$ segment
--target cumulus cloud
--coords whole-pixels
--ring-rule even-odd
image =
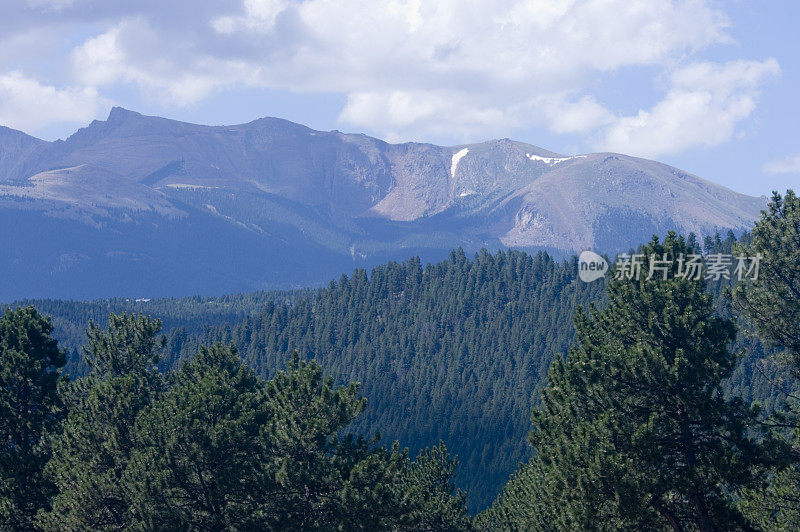
[[[244,13],[240,15],[232,15],[221,16],[213,20],[211,24],[215,31],[222,34],[231,34],[237,31],[260,32],[269,31],[273,29],[277,17],[290,6],[288,0],[244,0]]]
[[[349,94],[346,104],[340,115],[341,121],[355,126],[382,130],[385,140],[394,141],[409,140],[409,131],[416,132],[420,137],[452,136],[454,131],[464,135],[480,133],[487,135],[500,135],[512,128],[520,126],[521,116],[509,117],[507,108],[482,104],[469,96],[457,91],[428,91],[394,91],[354,92]]]
[[[468,92],[455,90],[429,90],[351,92],[340,115],[341,121],[358,127],[375,128],[378,123],[387,140],[394,141],[414,139],[413,135],[447,137],[457,132],[465,136],[507,136],[509,132],[533,123],[547,124],[556,133],[587,133],[613,120],[613,114],[589,96],[574,98],[564,95],[535,96],[515,101],[493,101]]]
[[[544,109],[544,113],[549,126],[555,133],[573,133],[584,134],[595,130],[599,127],[607,124],[613,121],[613,115],[611,111],[599,103],[591,96],[584,96],[575,100],[569,100],[562,97],[547,98],[540,106]]]
[[[100,96],[94,88],[74,87],[58,88],[48,85],[44,85],[16,71],[0,75],[0,124],[25,131],[36,131],[55,122],[62,122],[84,124],[97,116],[99,112],[107,107],[109,102]]]
[[[734,61],[723,64],[707,63],[695,63],[677,70],[672,76],[670,90],[662,100],[649,110],[640,110],[635,116],[624,116],[617,119],[602,132],[601,139],[595,144],[596,148],[611,151],[619,151],[650,158],[676,153],[697,146],[715,146],[731,139],[734,134],[736,125],[751,114],[755,108],[759,88],[765,79],[779,74],[780,70],[778,63],[773,58],[762,61]]]
[[[684,66],[688,58],[713,44],[729,43],[729,21],[714,0],[436,0],[228,0],[195,0],[191,3],[125,2],[118,0],[28,0],[36,9],[59,12],[39,16],[49,21],[89,18],[101,29],[82,41],[69,53],[73,76],[69,83],[108,92],[122,86],[137,86],[146,97],[167,107],[191,105],[221,91],[243,87],[260,87],[298,92],[340,93],[347,97],[339,121],[355,128],[373,131],[394,140],[438,137],[511,135],[518,127],[545,126],[555,133],[597,138],[597,145],[618,146],[630,140],[641,153],[666,153],[729,138],[733,126],[751,113],[759,83],[778,65],[743,61],[741,67],[700,63]],[[646,68],[657,73],[673,69],[672,86],[663,101],[635,116],[620,117],[590,91],[607,74],[630,68]],[[725,116],[715,120],[720,126],[678,138],[674,122],[697,124],[703,117],[721,111]],[[737,90],[724,91],[725,75]],[[707,73],[717,81],[705,87]]]
[[[547,0],[534,2],[519,0],[441,0],[433,3],[416,0],[243,0],[236,10],[219,13],[206,21],[193,19],[193,12],[186,12],[182,28],[164,27],[163,20],[134,13],[101,35],[89,39],[73,52],[74,70],[84,83],[102,87],[120,83],[135,84],[166,103],[189,105],[218,90],[237,85],[345,93],[348,101],[340,116],[342,122],[397,137],[413,138],[440,130],[462,133],[508,131],[531,123],[548,124],[557,133],[584,133],[608,122],[613,114],[582,89],[587,76],[632,66],[657,65],[714,43],[727,42],[728,19],[708,0]],[[209,16],[208,8],[197,7],[201,16]]]
[[[137,85],[149,93],[151,97],[165,105],[186,105],[198,102],[217,90],[237,82],[246,81],[258,68],[236,59],[222,59],[192,50],[183,50],[171,48],[174,44],[171,39],[156,31],[143,18],[130,18],[121,22],[101,35],[91,38],[73,50],[72,59],[77,78],[85,85],[102,87],[121,82]]]
[[[769,162],[763,166],[763,172],[770,174],[800,174],[800,154],[791,155],[781,159]]]

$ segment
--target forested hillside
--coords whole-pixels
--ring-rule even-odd
[[[413,451],[444,441],[460,461],[456,483],[467,491],[472,512],[490,503],[516,466],[531,457],[526,435],[530,428],[530,413],[552,358],[565,354],[574,341],[573,316],[577,307],[593,302],[603,305],[603,280],[589,285],[576,279],[576,263],[555,262],[545,254],[531,256],[520,252],[480,253],[471,260],[460,250],[441,263],[424,266],[417,259],[381,266],[368,273],[360,269],[323,289],[286,292],[266,292],[210,298],[192,298],[137,301],[119,299],[90,302],[28,301],[53,320],[55,336],[68,351],[67,371],[74,376],[86,373],[79,352],[90,319],[104,327],[109,313],[126,311],[154,315],[163,321],[168,347],[161,368],[174,368],[179,359],[195,355],[200,345],[232,340],[249,366],[268,379],[284,366],[294,348],[304,357],[317,360],[339,383],[358,381],[368,405],[353,427],[362,433],[381,432],[386,441],[399,440]],[[725,390],[749,401],[761,401],[771,410],[781,397],[754,365],[765,355],[760,344],[741,335],[736,347],[749,350],[725,384]],[[707,252],[730,252],[737,239],[731,234],[725,239],[709,239],[703,244]],[[710,287],[719,295],[728,283]],[[720,312],[730,314],[718,297]]]
[[[211,328],[203,334],[202,343],[231,340],[238,346],[245,361],[261,375],[269,375],[282,366],[293,349],[317,361],[340,382],[362,382],[361,392],[369,404],[355,426],[362,433],[378,431],[388,440],[399,440],[414,451],[443,439],[459,460],[458,484],[468,492],[472,510],[485,506],[521,460],[528,459],[529,449],[525,443],[532,401],[553,357],[564,352],[573,341],[572,317],[577,307],[597,299],[603,287],[579,282],[572,265],[555,262],[543,253],[533,257],[520,252],[480,253],[471,261],[459,250],[444,262],[423,268],[417,259],[374,269],[368,277],[363,269],[339,280],[312,298],[299,299],[293,307],[269,304],[261,315],[246,318],[239,326]],[[191,344],[186,353],[197,350]]]
[[[51,335],[53,326],[31,306],[6,310],[0,318],[0,530],[82,531],[87,530],[430,530],[472,530],[462,494],[451,482],[456,464],[442,443],[418,454],[414,460],[396,444],[379,446],[379,438],[348,434],[348,423],[365,408],[356,383],[337,387],[316,362],[302,362],[297,354],[270,380],[260,379],[244,365],[233,346],[218,344],[201,350],[177,370],[159,371],[165,345],[159,320],[132,314],[110,315],[106,330],[91,324],[84,354],[90,374],[72,381],[59,373],[66,356]]]
[[[663,277],[613,275],[606,288],[607,306],[576,314],[576,346],[552,364],[533,415],[529,440],[535,451],[533,458],[513,475],[493,505],[474,520],[477,529],[512,530],[754,530],[783,531],[799,529],[800,417],[797,390],[800,360],[800,200],[790,189],[784,197],[776,192],[751,233],[737,243],[731,234],[726,240],[708,238],[701,247],[710,261],[715,253],[732,251],[739,258],[755,257],[759,274],[728,287],[729,281],[709,282],[701,276],[686,276],[681,260],[702,250],[696,241],[669,233],[663,241],[655,237],[639,251],[650,268],[660,260],[675,256]],[[754,335],[743,343],[752,347],[757,336],[773,347],[763,360],[757,348],[748,353],[736,349],[737,325],[745,325]],[[768,406],[765,410],[752,402],[753,397]]]
[[[63,371],[74,377],[85,375],[88,371],[81,356],[81,349],[86,343],[86,330],[91,322],[105,327],[110,314],[129,313],[157,316],[171,340],[167,347],[171,350],[180,349],[181,339],[188,335],[199,335],[205,327],[226,323],[239,323],[246,316],[260,313],[268,301],[288,303],[307,294],[309,290],[259,292],[211,297],[199,297],[147,299],[137,299],[117,298],[104,300],[84,301],[52,300],[22,300],[12,303],[11,307],[22,307],[32,305],[43,314],[50,317],[59,346],[67,351],[67,361]],[[0,305],[0,311],[9,305]]]
[[[573,341],[572,317],[577,307],[601,298],[602,284],[588,285],[577,280],[575,263],[556,262],[544,253],[534,256],[519,252],[480,253],[470,261],[460,249],[441,263],[423,266],[418,259],[376,267],[370,274],[360,269],[319,291],[263,293],[223,298],[193,298],[144,302],[119,300],[78,303],[53,301],[33,301],[40,312],[53,316],[56,336],[72,352],[67,367],[78,373],[85,371],[77,353],[81,332],[92,318],[103,327],[109,312],[135,311],[162,318],[167,339],[167,354],[162,366],[173,367],[179,357],[196,354],[199,344],[233,340],[244,360],[265,378],[284,366],[294,348],[305,358],[313,358],[340,383],[359,381],[368,405],[353,427],[361,433],[380,432],[386,441],[398,440],[413,451],[445,440],[451,453],[459,456],[457,484],[468,492],[470,509],[477,510],[490,502],[516,466],[531,454],[525,440],[535,393],[554,356],[564,353]]]

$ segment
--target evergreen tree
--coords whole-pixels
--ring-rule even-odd
[[[84,350],[84,358],[91,371],[92,378],[102,380],[132,374],[151,375],[162,355],[165,338],[158,335],[162,327],[161,321],[140,315],[124,313],[118,315],[112,314],[108,317],[108,326],[105,331],[91,321],[86,332],[87,346]]]
[[[796,530],[800,530],[800,470],[795,456],[793,461],[785,467],[778,469],[775,473],[766,489],[760,489],[748,490],[740,502],[740,506],[744,514],[758,525],[762,530],[779,532]],[[795,435],[795,443],[798,437]]]
[[[407,453],[399,451],[397,444],[388,450],[375,446],[376,440],[337,436],[363,408],[364,402],[357,394],[357,385],[334,387],[331,378],[323,378],[320,366],[292,357],[287,370],[264,383],[242,364],[233,348],[217,344],[182,366],[171,389],[142,414],[136,424],[137,446],[123,480],[137,496],[133,513],[136,526],[146,529],[254,530],[464,530],[469,526],[461,495],[452,496],[451,478],[454,466],[443,447],[421,455],[415,463],[409,463]]]
[[[353,420],[352,431],[361,434],[381,433],[387,441],[400,440],[414,454],[443,440],[459,460],[456,484],[466,492],[469,510],[481,509],[491,502],[517,465],[531,457],[527,439],[530,411],[553,357],[574,343],[573,315],[577,307],[602,298],[603,281],[586,284],[577,279],[577,261],[557,262],[544,253],[530,255],[517,251],[480,252],[471,257],[457,249],[443,262],[423,265],[419,258],[378,266],[370,272],[357,270],[322,289],[246,294],[212,298],[165,299],[141,302],[119,299],[89,302],[36,301],[41,311],[50,313],[60,341],[73,352],[81,352],[79,337],[91,319],[99,330],[107,325],[109,312],[148,310],[163,320],[167,344],[159,368],[167,372],[196,355],[200,345],[234,342],[243,360],[264,380],[285,368],[292,349],[318,362],[337,384],[361,382],[360,392],[369,402],[364,411]],[[73,360],[69,365],[72,372],[89,366]]]
[[[50,454],[48,435],[57,429],[63,417],[63,405],[57,390],[61,379],[59,369],[65,364],[65,355],[51,336],[52,328],[49,319],[41,317],[32,306],[13,310],[8,309],[0,319],[0,530],[24,530],[32,528],[37,511],[48,506],[54,487],[43,471]]]
[[[407,530],[424,531],[446,531],[469,530],[471,526],[465,507],[465,494],[455,488],[452,482],[458,462],[450,457],[444,444],[440,442],[438,446],[424,449],[419,453],[414,462],[408,464],[402,474],[398,486],[404,514],[400,522]]]
[[[741,505],[745,512],[766,530],[788,530],[800,528],[800,413],[798,409],[800,398],[795,391],[799,388],[797,380],[800,376],[800,199],[790,189],[783,197],[776,192],[769,205],[753,228],[749,245],[738,247],[737,252],[744,256],[761,257],[757,279],[738,284],[732,291],[734,307],[741,311],[760,337],[784,350],[775,357],[778,366],[794,377],[793,382],[781,383],[776,387],[785,394],[785,409],[779,411],[768,421],[778,438],[792,444],[785,447],[785,466],[776,472],[767,490],[748,491]]]
[[[53,501],[53,509],[40,515],[39,525],[48,530],[116,530],[130,526],[132,497],[130,488],[122,479],[128,465],[133,447],[133,429],[139,413],[153,401],[163,387],[163,380],[155,368],[163,341],[157,338],[161,322],[142,316],[124,314],[110,316],[108,329],[104,332],[93,326],[87,331],[88,345],[85,355],[93,373],[77,382],[67,395],[72,402],[62,433],[55,439],[53,457],[47,468],[60,491]]]
[[[753,425],[755,412],[745,408],[740,399],[725,399],[721,385],[734,368],[737,356],[728,349],[736,336],[733,321],[715,317],[712,296],[705,291],[704,282],[677,277],[678,260],[674,260],[667,280],[658,275],[649,280],[646,268],[639,279],[618,278],[608,283],[609,306],[576,314],[577,344],[564,360],[555,360],[542,393],[542,406],[534,412],[531,440],[537,456],[511,481],[493,509],[480,519],[503,528],[524,528],[591,529],[629,529],[726,530],[750,527],[734,503],[734,494],[758,482],[759,447],[745,433]],[[685,256],[694,251],[671,232],[662,245],[655,237],[642,251],[649,260]]]
[[[526,440],[534,392],[542,381],[553,356],[568,349],[575,339],[571,320],[576,308],[596,299],[603,289],[600,283],[586,284],[576,278],[577,263],[557,263],[544,253],[532,256],[516,251],[480,252],[471,261],[462,250],[454,250],[447,261],[422,267],[418,258],[376,267],[369,275],[362,269],[291,305],[268,304],[261,314],[229,327],[209,328],[199,341],[204,344],[233,341],[245,362],[264,378],[283,368],[292,349],[314,358],[337,383],[362,382],[360,391],[369,402],[362,415],[353,420],[353,431],[366,435],[380,431],[389,441],[398,440],[409,446],[414,454],[443,440],[459,459],[457,485],[466,491],[469,509],[477,510],[489,503],[517,465],[531,456]]]
[[[737,250],[741,255],[753,257],[761,255],[757,280],[738,284],[733,292],[734,304],[754,326],[760,336],[789,351],[793,358],[790,367],[796,377],[800,377],[800,199],[790,189],[784,197],[775,192],[769,205],[753,228],[750,246],[742,246]]]
[[[149,530],[195,529],[200,530],[254,529],[260,521],[265,505],[269,504],[271,479],[267,469],[272,461],[261,445],[260,432],[268,417],[261,384],[252,372],[241,364],[234,350],[219,344],[207,349],[203,348],[193,361],[182,366],[175,378],[174,386],[140,416],[136,423],[136,447],[123,481],[135,495],[135,507],[131,512],[137,526]]]
[[[477,254],[470,258],[458,249],[444,262],[422,266],[419,259],[379,266],[372,271],[358,270],[323,289],[292,292],[265,292],[210,298],[161,299],[143,303],[120,299],[88,302],[36,301],[38,309],[52,315],[54,333],[73,358],[82,351],[79,339],[90,320],[95,331],[104,332],[110,312],[148,309],[164,320],[167,342],[158,367],[165,372],[196,355],[201,345],[232,341],[249,367],[261,378],[268,378],[284,367],[293,348],[318,361],[338,385],[359,380],[368,407],[350,423],[353,433],[372,434],[379,430],[386,440],[401,440],[414,454],[443,440],[460,461],[456,484],[466,490],[469,509],[478,511],[491,502],[516,467],[532,455],[527,436],[531,407],[537,402],[552,357],[567,351],[575,341],[572,320],[575,309],[592,301],[604,306],[603,281],[585,284],[575,278],[577,259],[559,264],[543,253],[532,256],[516,251]],[[776,365],[761,362],[771,352],[755,338],[742,336],[734,347],[748,350],[723,385],[724,395],[741,397],[747,403],[759,402],[767,413],[781,407],[786,396],[772,383],[791,376]],[[709,253],[731,253],[737,239],[730,233],[724,238],[709,237]],[[70,405],[87,396],[92,379],[82,379],[68,390],[67,400]],[[732,280],[709,281],[707,288],[718,296]],[[736,318],[726,302],[717,297],[717,315]],[[88,364],[74,360],[66,366],[77,376]],[[698,249],[698,237],[688,236],[687,248]],[[751,240],[745,232],[740,241],[746,244]],[[792,382],[783,389],[792,392]]]
[[[366,403],[358,394],[358,384],[335,388],[331,377],[323,377],[322,368],[314,363],[303,363],[295,353],[288,365],[287,371],[278,373],[266,386],[266,398],[272,414],[265,436],[273,450],[278,488],[274,494],[278,510],[273,526],[277,529],[298,530],[314,530],[342,528],[349,530],[373,530],[385,528],[390,521],[398,516],[393,487],[408,456],[395,446],[391,450],[373,449],[378,439],[367,440],[351,435],[337,436],[363,409]]]

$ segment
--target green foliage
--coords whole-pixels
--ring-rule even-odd
[[[793,530],[800,530],[800,462],[796,450],[798,446],[798,436],[795,432],[794,443],[795,451],[789,454],[790,461],[774,473],[766,489],[757,489],[747,490],[740,501],[739,505],[742,512],[763,530],[779,532]]]
[[[445,530],[463,530],[468,526],[462,496],[452,496],[452,463],[442,456],[443,448],[420,457],[416,463],[409,463],[407,453],[375,447],[376,440],[337,436],[363,408],[364,400],[358,397],[358,386],[334,387],[331,378],[323,378],[320,366],[291,358],[287,370],[264,383],[239,361],[234,349],[217,344],[181,367],[174,387],[137,420],[138,446],[126,475],[126,484],[137,492],[136,522],[145,529],[264,530]]]
[[[762,254],[759,276],[756,281],[738,284],[734,292],[734,304],[754,326],[759,335],[790,351],[794,357],[792,369],[796,376],[800,376],[800,199],[790,189],[784,197],[775,192],[770,204],[754,227],[750,246],[739,250],[753,255]]]
[[[527,463],[521,464],[520,468],[512,474],[508,482],[503,488],[502,494],[498,497],[492,506],[483,511],[475,517],[474,523],[476,530],[549,530],[565,529],[564,524],[558,521],[558,504],[554,506],[552,498],[546,495],[547,472],[543,468],[542,462],[534,458]],[[594,529],[601,529],[602,525],[596,525]]]
[[[766,490],[749,490],[741,503],[742,511],[766,530],[790,530],[800,528],[800,448],[798,435],[800,431],[800,397],[796,393],[800,376],[800,199],[790,189],[784,197],[775,192],[771,202],[753,229],[750,246],[739,246],[739,252],[751,255],[758,254],[762,256],[758,280],[737,285],[732,291],[733,306],[742,313],[758,335],[784,351],[768,359],[762,368],[778,368],[793,378],[785,379],[778,371],[772,371],[769,378],[786,398],[786,408],[777,412],[768,422],[778,439],[788,443],[783,454],[787,464],[775,474]]]
[[[444,444],[440,442],[438,446],[424,449],[419,453],[414,462],[405,468],[399,479],[401,501],[407,512],[402,521],[407,530],[444,531],[467,530],[471,527],[466,514],[465,501],[465,494],[455,488],[452,482],[457,464],[457,459],[451,459]]]
[[[542,406],[534,412],[531,440],[537,454],[529,466],[512,479],[504,494],[482,520],[511,528],[539,527],[546,523],[558,529],[649,529],[702,530],[746,528],[750,526],[736,508],[734,496],[739,490],[758,485],[758,463],[764,461],[758,446],[745,433],[754,424],[756,412],[746,409],[740,399],[725,399],[721,383],[732,373],[738,357],[728,349],[736,334],[732,321],[715,317],[713,299],[702,282],[678,278],[647,280],[644,274],[639,280],[615,279],[608,284],[609,306],[576,315],[578,342],[565,359],[553,362],[542,396]],[[671,233],[662,245],[656,238],[641,251],[647,255],[675,257],[692,252],[683,240]]]
[[[600,297],[601,283],[587,284],[577,279],[576,263],[558,264],[544,253],[532,256],[519,252],[478,253],[471,261],[458,249],[445,261],[423,267],[417,259],[377,267],[368,275],[362,269],[290,304],[268,304],[261,314],[234,325],[210,328],[197,340],[184,343],[184,357],[196,351],[198,343],[208,345],[217,341],[234,342],[245,361],[265,378],[283,367],[292,349],[315,359],[338,383],[359,382],[368,405],[352,426],[355,431],[368,434],[378,431],[390,441],[396,439],[408,445],[413,453],[442,441],[460,458],[457,485],[468,493],[468,506],[472,511],[486,506],[519,463],[531,457],[526,441],[531,407],[552,358],[574,342],[572,318],[576,308]]]
[[[184,365],[176,376],[176,383],[163,397],[144,412],[136,422],[136,447],[123,481],[134,494],[135,501],[132,513],[135,521],[145,529],[184,529],[217,530],[246,527],[269,498],[268,490],[269,476],[260,475],[262,462],[269,462],[259,442],[259,429],[268,415],[262,404],[259,382],[252,373],[241,365],[234,351],[219,345],[201,351],[192,363]]]
[[[76,376],[89,367],[74,357],[82,350],[78,335],[92,322],[106,328],[110,312],[151,312],[164,322],[166,343],[158,367],[164,372],[193,357],[203,345],[233,342],[250,368],[261,378],[269,378],[285,367],[292,349],[316,359],[337,384],[361,381],[360,393],[369,401],[363,412],[352,420],[348,430],[366,435],[379,431],[388,441],[401,440],[414,453],[443,441],[460,459],[455,483],[468,493],[468,507],[474,512],[488,505],[518,465],[532,457],[526,437],[530,427],[530,409],[536,404],[550,361],[574,344],[573,314],[591,301],[604,306],[603,281],[585,284],[575,278],[577,262],[557,263],[544,254],[533,256],[518,252],[481,253],[470,259],[457,250],[444,262],[423,267],[417,259],[380,266],[368,274],[361,269],[323,289],[292,292],[265,292],[209,298],[157,299],[150,301],[112,300],[88,302],[36,301],[41,310],[53,314],[54,332],[72,354],[67,366]],[[723,383],[724,395],[763,405],[769,413],[782,406],[785,396],[772,383],[782,378],[779,366],[768,362],[770,353],[755,338],[741,337],[734,346],[748,351]],[[725,237],[708,238],[708,253],[729,253],[739,242],[731,232]],[[83,379],[68,389],[70,402],[86,396],[90,381]],[[716,297],[715,312],[721,317],[737,317],[724,299]],[[733,283],[723,279],[707,286],[716,296]],[[739,240],[747,244],[751,237],[745,233]]]
[[[61,432],[55,437],[53,455],[45,471],[58,489],[50,508],[40,500],[37,527],[52,530],[469,530],[463,494],[454,492],[452,477],[455,466],[443,445],[420,455],[415,463],[395,444],[389,449],[378,446],[378,437],[367,440],[344,432],[366,405],[355,384],[337,387],[318,364],[302,362],[296,354],[289,360],[287,369],[266,382],[241,362],[234,347],[220,344],[205,348],[175,371],[163,376],[156,370],[164,340],[159,338],[160,322],[139,315],[110,315],[107,331],[91,326],[86,354],[92,373],[67,389],[70,410]]]
[[[60,491],[53,501],[52,510],[40,516],[40,526],[49,530],[106,530],[123,528],[130,523],[132,499],[130,488],[123,480],[134,446],[134,427],[139,414],[154,401],[163,387],[163,378],[155,369],[162,343],[157,337],[161,322],[146,317],[124,314],[112,315],[106,333],[93,326],[87,332],[89,346],[85,353],[94,372],[74,384],[68,395],[73,402],[61,433],[55,438],[53,458],[48,465],[48,471]]]
[[[42,300],[24,300],[11,304],[11,308],[34,306],[41,314],[50,316],[53,327],[53,335],[69,355],[63,372],[74,378],[84,376],[90,372],[82,356],[82,351],[86,344],[86,330],[92,322],[103,329],[108,326],[109,315],[126,313],[150,315],[161,319],[167,338],[167,355],[161,363],[162,370],[174,366],[174,360],[169,355],[180,352],[180,344],[187,335],[200,335],[205,326],[215,326],[225,323],[239,323],[247,316],[258,314],[268,302],[289,303],[307,294],[311,289],[299,289],[291,291],[264,291],[215,297],[189,297],[170,299],[165,298],[137,300],[122,298],[88,301]],[[5,310],[6,306],[0,304],[0,310]]]
[[[161,357],[160,353],[164,346],[165,338],[156,336],[162,327],[160,320],[123,313],[119,315],[110,315],[107,330],[104,331],[91,321],[86,332],[88,346],[84,351],[85,359],[93,377],[102,380],[132,374],[143,374],[153,371]]]
[[[54,487],[43,471],[51,452],[47,435],[57,429],[63,417],[63,405],[57,390],[61,378],[58,369],[65,364],[65,355],[51,335],[52,329],[49,319],[41,317],[33,307],[25,307],[13,311],[7,309],[0,319],[0,530],[19,530],[30,529],[38,509],[47,506]]]

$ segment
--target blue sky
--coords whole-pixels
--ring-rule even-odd
[[[148,114],[207,124],[242,123],[264,116],[278,116],[323,130],[363,132],[394,142],[411,140],[453,145],[507,136],[567,154],[595,151],[616,151],[660,160],[747,194],[760,195],[797,186],[800,179],[800,38],[797,31],[800,3],[795,0],[454,0],[195,0],[191,1],[43,0],[0,0],[0,123],[46,139],[64,138],[93,119],[104,119],[113,104]]]

